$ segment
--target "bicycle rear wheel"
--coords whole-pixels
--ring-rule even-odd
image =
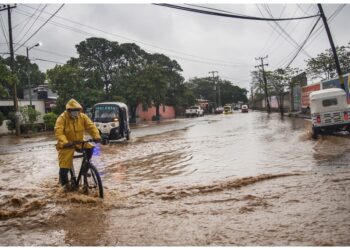
[[[100,176],[95,166],[91,163],[86,163],[88,164],[86,173],[85,173],[83,178],[84,180],[84,186],[83,184],[84,193],[89,194],[91,194],[93,196],[103,198],[104,194],[103,195],[103,190],[102,181]]]

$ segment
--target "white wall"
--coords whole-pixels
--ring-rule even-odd
[[[38,119],[37,123],[43,123],[43,117],[45,114],[45,104],[44,100],[32,100],[32,105],[34,105],[36,110],[40,112],[41,114],[41,115]],[[0,100],[0,106],[13,106],[13,100]],[[28,100],[18,100],[18,106],[21,107],[30,105],[30,101]]]

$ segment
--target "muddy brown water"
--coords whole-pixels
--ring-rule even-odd
[[[231,115],[206,116],[192,119],[182,119],[133,128],[131,141],[115,143],[97,147],[93,159],[102,176],[106,196],[104,200],[77,193],[63,193],[58,184],[57,154],[54,147],[55,141],[51,135],[17,139],[6,135],[0,139],[0,245],[5,246],[203,246],[211,245],[222,246],[342,246],[350,244],[350,173],[349,164],[350,136],[323,136],[316,141],[311,139],[310,122],[302,119],[279,119],[279,115],[254,112],[246,114],[236,112]]]

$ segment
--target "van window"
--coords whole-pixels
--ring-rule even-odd
[[[331,99],[327,99],[322,101],[323,108],[324,107],[334,106],[337,105],[337,98],[333,98]]]

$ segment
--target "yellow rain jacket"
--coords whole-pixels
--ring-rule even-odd
[[[93,139],[100,139],[100,135],[98,130],[94,124],[86,114],[80,112],[76,119],[72,118],[67,111],[69,109],[78,109],[82,110],[82,107],[76,100],[72,99],[66,104],[66,111],[64,112],[57,118],[54,130],[55,131],[55,135],[58,141],[56,145],[56,148],[58,152],[59,166],[61,168],[71,168],[73,165],[73,157],[75,150],[74,148],[63,148],[63,145],[69,142],[76,141],[82,141],[84,138],[84,132],[87,131]],[[93,146],[87,143],[86,148],[90,148]]]

